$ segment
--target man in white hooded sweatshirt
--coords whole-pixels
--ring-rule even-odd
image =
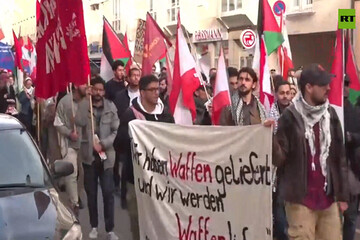
[[[138,212],[137,211],[136,199],[134,183],[133,167],[132,163],[131,154],[130,138],[128,132],[128,123],[135,119],[139,119],[148,121],[152,121],[174,123],[172,115],[164,111],[164,105],[159,97],[159,81],[157,77],[152,75],[142,76],[139,83],[140,95],[132,101],[132,106],[127,109],[121,117],[120,124],[114,143],[115,150],[119,153],[126,154],[126,160],[124,164],[125,171],[123,171],[125,179],[127,183],[127,203],[130,217],[131,229],[133,237],[133,240],[139,240]]]

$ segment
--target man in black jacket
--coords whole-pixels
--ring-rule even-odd
[[[349,182],[350,196],[349,207],[344,213],[343,240],[353,240],[355,236],[356,224],[358,209],[359,202],[360,184],[359,180],[360,174],[360,160],[358,156],[356,156],[356,151],[360,151],[360,115],[359,110],[354,107],[351,103],[348,98],[349,94],[349,79],[345,76],[344,99],[344,120],[345,138],[345,142],[346,156],[349,167]]]
[[[315,239],[341,239],[341,226],[339,210],[343,211],[347,209],[348,193],[348,169],[346,163],[341,124],[334,109],[329,105],[328,96],[330,89],[329,85],[332,76],[323,69],[320,65],[312,64],[302,72],[299,82],[301,93],[294,98],[292,105],[286,108],[279,120],[278,129],[273,142],[273,164],[281,169],[279,188],[281,197],[285,200],[286,215],[289,225],[288,234],[290,240]]]
[[[136,98],[132,101],[132,106],[127,109],[121,117],[120,124],[114,143],[114,147],[117,152],[126,154],[126,160],[124,166],[125,169],[123,177],[127,183],[127,201],[130,218],[131,228],[133,240],[139,240],[139,235],[138,216],[134,183],[133,166],[131,156],[130,138],[128,132],[128,123],[135,119],[140,119],[148,121],[153,121],[173,123],[174,121],[172,116],[164,110],[164,105],[159,97],[159,82],[156,76],[148,75],[141,78],[139,83],[140,93],[140,97]]]
[[[115,106],[117,107],[119,120],[120,119],[122,114],[126,111],[126,109],[132,105],[131,103],[133,99],[134,99],[140,95],[139,88],[139,82],[141,74],[139,69],[137,68],[131,68],[129,72],[129,78],[127,79],[128,85],[127,87],[119,92],[117,92],[114,101]]]
[[[8,92],[6,87],[7,77],[7,73],[3,70],[1,70],[0,73],[0,113],[5,113],[7,109],[8,105],[7,99],[8,97]]]
[[[108,81],[105,86],[105,97],[111,101],[114,101],[116,94],[125,88],[124,80],[125,74],[125,67],[124,63],[120,60],[115,60],[112,65],[112,69],[114,73],[114,78]]]
[[[132,105],[131,103],[133,99],[134,99],[140,95],[139,86],[139,82],[141,74],[139,69],[135,68],[131,68],[129,72],[129,77],[127,80],[128,84],[127,88],[124,89],[117,93],[115,98],[114,103],[117,109],[117,113],[120,120],[122,115],[126,110],[128,108]],[[114,176],[115,190],[116,194],[120,193],[121,205],[124,210],[126,207],[126,181],[121,180],[121,188],[120,185],[120,176],[119,172],[120,166],[120,162],[125,162],[126,154],[116,152],[116,159],[114,167]],[[121,170],[123,173],[124,169],[122,166]]]

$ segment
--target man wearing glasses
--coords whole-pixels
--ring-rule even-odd
[[[127,109],[121,117],[120,124],[116,138],[114,142],[114,147],[117,152],[124,153],[128,156],[125,161],[124,168],[125,175],[124,177],[127,183],[127,202],[130,218],[131,229],[133,237],[133,240],[139,240],[139,233],[138,216],[134,182],[133,168],[131,154],[130,138],[128,132],[128,123],[133,120],[136,119],[151,121],[174,123],[173,116],[164,110],[164,105],[159,97],[159,81],[157,77],[152,75],[148,75],[141,78],[139,83],[140,95],[132,101],[132,106]]]

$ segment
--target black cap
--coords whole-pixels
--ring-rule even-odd
[[[301,73],[299,84],[304,86],[308,83],[312,85],[324,86],[330,83],[334,75],[329,73],[319,64],[312,64],[304,68],[304,69]]]

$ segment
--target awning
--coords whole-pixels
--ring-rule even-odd
[[[173,24],[167,25],[164,29],[165,34],[169,36],[169,37],[171,36],[175,36],[177,32],[177,24],[175,23]],[[187,34],[189,37],[193,36],[191,35],[193,34],[188,31],[187,30],[183,24],[182,25],[181,24],[182,28],[182,29],[186,38]]]
[[[233,15],[227,16],[223,16],[216,19],[227,29],[231,31],[234,30],[240,30],[250,28],[254,28],[255,25],[253,24],[246,14],[239,14],[241,13]]]

